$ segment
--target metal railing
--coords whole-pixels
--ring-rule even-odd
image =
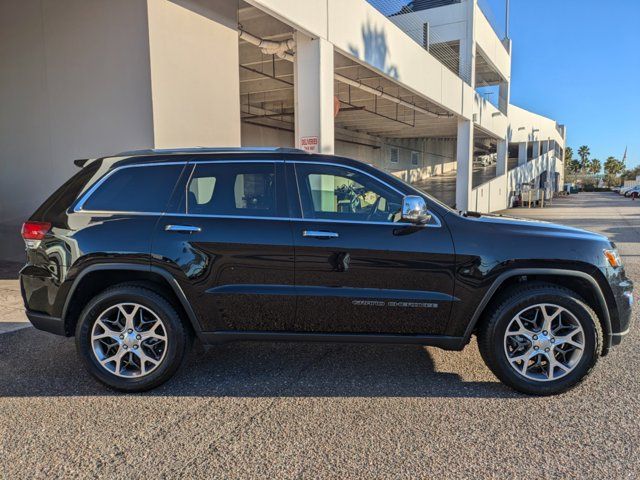
[[[461,62],[460,58],[459,45],[457,41],[448,41],[440,36],[419,13],[428,9],[462,2],[462,0],[367,0],[370,4],[387,17],[417,43],[432,54],[435,58],[466,82],[471,84],[471,67]]]
[[[506,22],[506,0],[478,0],[478,6],[500,40],[505,39],[507,30],[505,22]],[[496,10],[502,14],[502,16],[496,16]]]

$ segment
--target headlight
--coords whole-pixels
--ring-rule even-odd
[[[622,263],[619,255],[617,251],[618,250],[609,250],[605,249],[604,251],[604,255],[608,262],[613,268],[617,268],[622,266]]]

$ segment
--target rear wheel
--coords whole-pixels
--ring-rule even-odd
[[[478,334],[480,352],[487,365],[502,382],[523,393],[538,395],[549,395],[564,392],[579,383],[595,365],[602,350],[602,332],[600,324],[593,310],[573,291],[550,284],[534,284],[515,288],[508,292],[493,314],[481,327]]]
[[[137,286],[124,285],[107,289],[92,299],[81,314],[76,331],[76,345],[86,367],[93,376],[110,387],[126,391],[143,391],[158,386],[170,378],[178,368],[184,356],[187,344],[187,335],[180,318],[172,306],[163,298],[149,289]]]

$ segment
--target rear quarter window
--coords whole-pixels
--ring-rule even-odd
[[[60,215],[65,213],[70,206],[72,205],[94,176],[102,164],[102,160],[96,160],[80,170],[52,194],[36,211],[30,219],[34,221],[44,221],[55,222],[60,219]]]
[[[82,210],[97,211],[158,213],[164,212],[184,165],[147,165],[126,167],[115,171],[107,177],[87,199],[81,205]]]

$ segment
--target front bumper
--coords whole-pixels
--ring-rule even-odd
[[[623,282],[615,291],[615,299],[617,308],[619,324],[619,331],[615,331],[611,333],[611,345],[614,346],[620,344],[629,331],[631,326],[634,300],[633,285],[631,282]]]
[[[51,316],[43,313],[26,310],[25,312],[32,325],[37,329],[58,335],[65,336],[64,320],[60,318]]]

